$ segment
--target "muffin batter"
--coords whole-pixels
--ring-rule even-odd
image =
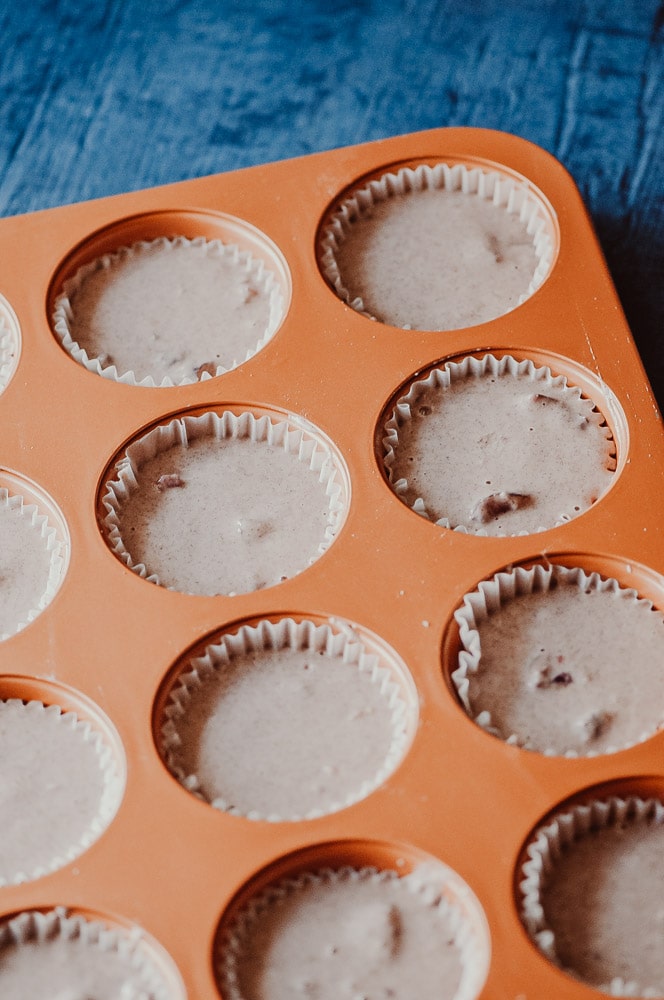
[[[184,446],[174,446],[142,464],[137,474],[138,489],[132,490],[120,509],[120,534],[134,564],[141,563],[166,587],[188,593],[209,595],[247,592],[274,585],[303,570],[318,556],[330,521],[330,499],[318,473],[282,447],[244,437],[201,437]]]
[[[99,925],[92,925],[79,918],[61,918],[60,934],[54,914],[50,914],[54,929],[48,936],[43,932],[16,943],[5,934],[6,939],[0,946],[0,993],[4,1000],[123,1000],[173,1000],[155,969],[148,964],[147,956],[138,958],[136,944],[120,946],[120,934],[116,942],[111,943],[110,932]],[[106,940],[100,942],[100,932]]]
[[[48,547],[48,541],[39,525],[34,524],[31,515],[19,506],[12,506],[0,502],[0,638],[5,638],[13,634],[33,617],[45,597],[51,574],[53,554]]]
[[[178,743],[169,754],[169,765],[181,774],[186,787],[193,789],[207,801],[231,811],[292,820],[339,809],[367,793],[382,773],[393,743],[404,727],[394,718],[395,704],[382,676],[374,678],[373,671],[314,649],[281,648],[256,651],[218,662],[214,671],[196,674],[203,679],[186,686],[188,694],[177,699],[184,711],[172,714]]]
[[[477,623],[481,652],[478,673],[468,671],[469,689],[468,695],[474,718],[481,712],[490,712],[491,724],[504,739],[515,733],[518,744],[534,750],[582,754],[597,753],[630,745],[664,725],[664,616],[623,591],[598,590],[560,581],[554,589],[505,600],[501,608]]]
[[[158,384],[166,377],[176,384],[201,378],[204,373],[215,375],[219,366],[229,370],[255,351],[270,327],[270,283],[255,262],[249,268],[232,250],[218,243],[164,239],[126,249],[102,259],[95,268],[85,270],[79,284],[71,292],[68,325],[71,338],[92,358],[98,358],[102,369],[115,365],[119,375],[132,371],[138,381],[150,375]]]
[[[573,390],[524,375],[492,374],[490,369],[483,375],[453,378],[449,386],[416,389],[408,418],[400,419],[390,474],[391,482],[407,481],[399,496],[412,507],[420,497],[427,516],[434,521],[489,535],[513,535],[548,528],[589,508],[611,483],[615,466],[609,435],[598,414]]]
[[[365,310],[383,323],[421,330],[442,330],[473,326],[493,319],[513,309],[527,293],[538,263],[533,237],[518,216],[482,197],[440,188],[411,192],[377,201],[349,226],[344,239],[335,254],[341,280],[351,299],[361,298]]]
[[[99,835],[117,806],[120,793],[118,779],[111,765],[102,759],[104,749],[99,736],[89,737],[85,724],[77,722],[73,713],[63,715],[55,705],[46,708],[39,702],[22,703],[18,698],[0,702],[0,758],[2,773],[0,784],[0,802],[3,820],[0,836],[0,885],[26,880],[61,866],[78,855]]]
[[[619,823],[585,834],[564,850],[561,858],[556,862],[542,896],[546,922],[555,933],[555,951],[561,965],[592,986],[606,989],[614,977],[637,983],[640,989],[652,988],[664,997],[664,954],[662,950],[662,936],[664,932],[663,876],[664,870],[664,825],[660,822],[645,821]]]
[[[232,1000],[288,1000],[311,998],[318,1000],[355,1000],[359,997],[431,1000],[453,1000],[462,981],[464,966],[456,924],[447,907],[440,903],[440,890],[425,892],[415,874],[399,879],[394,871],[376,872],[370,868],[356,872],[345,870],[303,877],[285,893],[274,897],[238,936],[237,972],[239,985],[227,993]]]

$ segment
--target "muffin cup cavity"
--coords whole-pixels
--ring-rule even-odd
[[[124,778],[114,749],[95,726],[72,711],[64,711],[58,704],[46,704],[35,699],[24,701],[18,698],[0,699],[0,717],[2,721],[2,737],[0,741],[4,766],[13,775],[6,788],[7,815],[4,822],[2,863],[0,867],[0,885],[14,885],[34,880],[63,867],[79,856],[100,837],[115,816],[124,790]],[[12,801],[21,805],[10,809]]]
[[[113,381],[146,387],[183,385],[207,380],[237,367],[260,351],[273,336],[283,319],[285,306],[280,282],[262,259],[253,257],[249,250],[215,239],[162,236],[150,241],[144,240],[103,255],[82,265],[64,284],[54,303],[53,326],[65,350],[86,369]],[[94,333],[103,350],[95,352],[85,341],[92,331],[81,329],[86,319],[79,316],[78,301],[91,281],[99,285],[88,308],[96,325],[97,308],[101,322],[105,318],[100,299],[118,280],[127,286],[132,267],[153,264],[160,259],[165,262],[170,277],[163,288],[158,287],[159,276],[148,273],[141,283],[139,301],[134,309],[146,308],[145,335],[141,342],[135,333],[136,313],[119,301],[115,308],[119,312],[126,307],[126,333],[115,326],[104,337],[104,331]],[[176,260],[182,263],[213,262],[221,269],[228,272],[228,317],[224,316],[221,302],[215,301],[214,318],[198,319],[196,315],[197,299],[185,282],[170,307],[169,297],[174,275],[170,273]],[[181,312],[179,329],[169,316],[177,307]],[[127,357],[125,363],[115,361],[114,350]],[[242,321],[242,308],[253,312]],[[204,337],[197,331],[214,326]],[[139,355],[137,360],[130,364],[132,351]],[[184,300],[187,309],[180,307],[180,299]]]
[[[187,791],[218,809],[255,820],[294,821],[328,815],[362,799],[385,781],[403,758],[413,727],[413,714],[400,665],[373,650],[354,628],[285,618],[242,625],[237,632],[223,634],[200,655],[187,660],[172,683],[158,723],[158,744],[165,764]],[[231,739],[232,715],[241,715],[245,721]],[[251,719],[270,733],[259,738]],[[214,738],[206,734],[211,724],[217,728]]]
[[[40,502],[33,490],[15,476],[5,475],[0,470],[0,533],[2,537],[4,597],[0,606],[0,641],[11,637],[36,619],[52,601],[63,579],[68,559],[68,544],[65,529],[58,523],[59,519]]]
[[[407,329],[451,329],[468,327],[497,318],[524,302],[542,285],[552,268],[556,250],[556,235],[551,210],[527,180],[461,163],[439,163],[405,167],[385,174],[352,191],[332,208],[322,225],[318,245],[319,265],[324,276],[339,298],[364,316]],[[519,244],[531,244],[533,260],[532,272],[518,277],[518,293],[505,285],[504,271],[494,275],[496,302],[486,305],[481,313],[475,314],[477,290],[484,288],[482,252],[493,267],[503,265],[510,249],[500,244],[495,234],[483,233],[468,260],[448,262],[454,269],[453,295],[462,301],[450,320],[442,296],[437,319],[423,310],[421,322],[405,323],[400,305],[390,303],[381,311],[380,294],[388,283],[378,278],[380,286],[363,295],[358,290],[362,284],[356,269],[340,265],[339,259],[345,245],[359,223],[372,218],[374,214],[397,204],[399,197],[413,199],[430,192],[440,192],[442,197],[475,196],[519,222]],[[418,273],[393,276],[393,281],[403,285],[403,298],[413,295],[423,301],[430,297],[441,265],[440,247],[437,255],[432,249],[418,264]],[[381,247],[382,254],[398,268],[401,262],[396,246]],[[425,240],[432,221],[430,211],[419,236]],[[379,305],[369,306],[366,297],[377,297]],[[418,305],[410,307],[417,312]]]
[[[583,943],[578,943],[577,969],[562,960],[556,935],[569,933],[550,925],[546,910],[546,891],[555,881],[557,868],[564,856],[574,851],[580,843],[605,831],[616,831],[616,836],[628,845],[630,833],[647,827],[658,828],[664,827],[664,806],[660,800],[632,795],[618,796],[614,795],[564,807],[544,822],[532,835],[526,847],[524,860],[519,873],[519,887],[522,922],[534,943],[547,958],[573,976],[586,982],[610,996],[651,998],[664,996],[664,982],[653,984],[641,980],[642,969],[638,968],[640,948],[645,947],[646,922],[653,917],[646,910],[615,913],[617,933],[636,952],[633,961],[635,976],[612,975],[613,956],[603,954],[604,945],[584,933]],[[592,923],[595,900],[593,895],[576,895],[569,908],[576,910],[579,921]],[[607,896],[628,882],[623,871],[606,886]],[[596,982],[597,962],[603,959],[606,963],[607,980]],[[595,951],[589,964],[583,950],[592,947]],[[635,919],[637,926],[628,928],[631,919]],[[660,839],[664,840],[664,828]]]
[[[14,957],[9,972],[17,989],[31,990],[30,983],[21,983],[18,978],[22,967],[31,980],[56,991],[55,997],[78,997],[80,989],[94,990],[94,996],[104,1000],[186,1000],[180,978],[170,959],[159,951],[136,926],[128,930],[83,913],[58,906],[53,909],[24,911],[0,923],[0,952],[14,952]],[[6,975],[0,967],[0,989]],[[26,957],[21,960],[20,949],[26,949]],[[76,968],[78,961],[83,963],[83,969]]]
[[[220,990],[228,1000],[254,1000],[255,994],[245,986],[252,961],[264,961],[264,973],[270,974],[270,962],[275,961],[283,978],[283,964],[295,963],[289,970],[292,984],[296,979],[302,991],[319,977],[328,989],[323,996],[333,996],[343,979],[345,996],[363,995],[374,975],[377,989],[386,969],[399,966],[404,939],[414,950],[412,968],[398,970],[414,984],[421,965],[430,976],[432,953],[437,952],[439,964],[435,981],[452,1000],[476,1000],[488,971],[489,943],[483,915],[467,885],[448,867],[433,859],[422,861],[407,873],[371,866],[334,865],[297,871],[270,884],[249,898],[229,922],[222,924],[216,946],[216,974]],[[298,904],[303,907],[311,926],[317,925],[316,910],[328,936],[314,957],[301,938],[299,946],[287,940],[297,933]],[[325,910],[336,897],[342,916],[330,927]],[[409,923],[418,923],[421,916],[427,924],[409,938]],[[351,929],[352,941],[345,931],[354,920],[357,926]]]
[[[587,510],[610,486],[616,470],[616,449],[612,434],[595,405],[562,375],[553,375],[548,367],[536,367],[532,360],[487,354],[481,357],[468,356],[431,370],[425,378],[415,380],[392,407],[382,425],[382,462],[387,481],[397,497],[418,514],[446,528],[477,535],[510,536],[540,532],[565,523]],[[557,449],[564,458],[567,471],[562,477]],[[472,393],[483,394],[473,402]]]
[[[637,691],[646,688],[648,667],[658,652],[664,664],[664,616],[646,599],[613,579],[576,567],[540,563],[504,571],[479,584],[475,591],[466,595],[455,615],[461,648],[451,679],[464,709],[477,725],[505,742],[551,756],[590,757],[617,752],[651,738],[664,724],[664,690],[660,690],[656,665],[640,707]],[[612,648],[617,667],[611,676],[607,650],[601,664],[595,651],[612,621],[619,632],[627,633],[632,671],[629,684],[625,684],[623,654],[615,637]],[[497,628],[481,637],[482,627],[494,620]],[[600,598],[603,605],[581,606],[582,600]],[[497,646],[507,634],[510,645],[501,651]],[[515,731],[509,727],[508,719],[520,723]],[[589,636],[581,638],[584,624],[589,626]],[[575,630],[571,615],[581,616]],[[514,614],[506,621],[506,611]]]
[[[239,413],[226,410],[221,412],[209,411],[201,415],[178,417],[153,429],[130,444],[116,466],[116,478],[105,483],[102,500],[105,513],[103,524],[109,546],[118,558],[133,571],[150,582],[188,593],[226,593],[247,592],[277,583],[305,569],[326,551],[340,529],[347,503],[345,483],[339,461],[323,439],[298,426],[295,420],[281,417],[257,416],[246,410]],[[283,546],[283,560],[294,565],[274,573],[275,579],[268,579],[260,558],[252,557],[252,577],[243,578],[237,588],[228,577],[222,586],[213,581],[202,585],[193,572],[168,565],[171,581],[163,581],[160,575],[132,549],[122,527],[128,503],[141,489],[150,490],[154,496],[168,494],[171,489],[186,495],[186,482],[175,471],[160,475],[156,483],[142,483],[141,473],[146,464],[166,453],[178,457],[201,442],[217,446],[230,441],[245,441],[257,449],[267,446],[290,456],[293,463],[300,463],[312,476],[305,481],[316,485],[316,496],[326,507],[311,520],[312,552],[302,556],[307,510],[299,513],[300,548],[294,545],[287,526],[269,521],[270,511],[262,509],[253,517],[246,517],[242,509],[237,520],[236,531],[252,545],[270,536],[269,541]],[[215,554],[212,541],[206,550],[205,559],[208,564],[225,558],[221,547]],[[287,492],[281,493],[281,483],[272,493],[278,494],[291,517],[295,516]],[[265,507],[275,498],[266,493],[263,499]],[[210,527],[207,522],[201,527],[204,533]],[[267,452],[256,452],[263,459]]]

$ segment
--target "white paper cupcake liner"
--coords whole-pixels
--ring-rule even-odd
[[[65,350],[87,370],[110,380],[133,386],[156,387],[191,384],[222,374],[235,368],[259,352],[273,336],[282,321],[284,313],[283,296],[278,282],[262,260],[255,258],[247,251],[234,244],[225,244],[218,240],[207,241],[203,236],[190,240],[182,236],[171,239],[161,237],[152,241],[141,241],[106,254],[80,268],[75,275],[64,283],[62,293],[56,298],[53,314],[53,327]],[[205,370],[200,378],[186,377],[176,383],[167,375],[158,382],[150,374],[139,379],[132,370],[119,372],[115,364],[106,362],[104,357],[93,357],[74,339],[70,327],[74,312],[72,299],[89,275],[101,269],[111,269],[116,264],[155,247],[166,249],[186,247],[205,248],[207,253],[224,257],[237,265],[239,277],[247,276],[269,296],[269,319],[265,329],[256,343],[226,366],[218,363],[214,376]],[[183,340],[187,339],[187,330],[182,330]]]
[[[218,939],[215,961],[217,980],[225,1000],[246,1000],[241,991],[239,977],[244,943],[271,908],[281,900],[308,887],[325,886],[343,882],[375,881],[381,883],[398,883],[401,890],[421,896],[423,905],[435,907],[447,923],[458,953],[462,971],[459,986],[450,1000],[475,1000],[482,986],[488,966],[489,950],[488,940],[480,927],[477,903],[467,887],[455,874],[442,865],[434,862],[424,862],[407,875],[400,878],[395,871],[366,867],[323,868],[288,877],[270,885],[248,901]]]
[[[557,955],[555,932],[548,926],[542,903],[542,893],[550,881],[563,851],[592,830],[600,830],[616,824],[636,824],[646,821],[664,824],[664,806],[660,801],[632,796],[625,798],[613,796],[569,808],[557,814],[536,830],[526,851],[527,858],[521,869],[522,878],[519,884],[521,893],[521,918],[530,936],[545,956],[556,965],[562,967]],[[609,996],[649,998],[663,997],[663,990],[615,977],[599,988]],[[567,969],[573,976],[578,975],[571,969]]]
[[[393,492],[414,511],[429,520],[433,519],[422,496],[411,502],[407,499],[409,484],[408,478],[395,476],[394,469],[399,443],[399,430],[411,419],[419,398],[429,390],[444,392],[454,383],[469,379],[506,378],[530,380],[535,390],[543,394],[553,390],[561,392],[574,403],[587,422],[595,427],[605,442],[605,466],[610,471],[615,471],[616,463],[615,442],[608,427],[590,399],[584,397],[578,387],[568,385],[565,376],[552,374],[548,367],[536,367],[531,360],[517,360],[510,356],[497,357],[488,354],[479,358],[468,356],[457,362],[448,362],[441,368],[434,369],[424,378],[413,382],[407,392],[398,399],[384,427],[383,446],[383,465]],[[482,527],[470,527],[465,524],[452,525],[446,515],[435,520],[435,524],[460,532],[484,536],[489,533]],[[544,524],[533,530],[517,531],[514,535],[524,535],[546,530],[566,523],[583,511],[562,511],[553,524]],[[457,460],[463,462],[463,454]]]
[[[122,931],[94,919],[89,919],[78,913],[70,913],[62,906],[44,912],[36,910],[21,912],[11,919],[0,923],[0,949],[21,947],[27,945],[45,945],[58,939],[80,943],[101,954],[115,954],[122,966],[127,968],[129,977],[113,1000],[184,1000],[184,993],[170,988],[156,963],[152,960],[144,934],[136,925],[130,930]],[[54,1000],[79,1000],[79,994],[66,992],[54,994]],[[0,988],[2,983],[2,974],[0,969]]]
[[[322,229],[319,244],[319,258],[322,272],[339,297],[356,311],[371,319],[377,319],[366,307],[362,298],[354,295],[345,285],[337,262],[336,255],[354,224],[370,213],[374,205],[409,193],[430,190],[442,190],[480,197],[518,217],[531,237],[538,264],[526,290],[519,298],[517,304],[522,304],[540,287],[551,271],[554,257],[554,242],[550,223],[528,183],[511,178],[494,171],[487,172],[477,167],[440,163],[433,165],[422,164],[414,168],[403,168],[395,172],[388,172],[347,196],[333,211]]]
[[[255,626],[243,625],[237,633],[222,635],[218,643],[208,646],[203,655],[192,660],[187,671],[179,676],[166,705],[161,733],[161,752],[170,771],[186,789],[215,808],[252,819],[274,822],[310,819],[333,813],[366,797],[386,780],[400,762],[405,752],[408,736],[408,710],[401,687],[395,680],[393,672],[376,654],[367,651],[358,635],[335,631],[328,625],[317,625],[310,621],[297,622],[289,617],[274,623],[264,619]],[[302,814],[280,813],[264,814],[256,809],[242,810],[223,798],[209,799],[203,794],[198,775],[183,770],[178,753],[181,743],[177,724],[185,716],[193,694],[205,686],[207,680],[213,677],[233,660],[266,650],[290,650],[320,652],[354,666],[377,686],[391,720],[392,741],[384,760],[376,772],[367,777],[352,792],[340,799],[331,799],[323,807],[310,809]],[[362,770],[362,761],[358,760],[357,771],[348,777],[357,783],[357,772]]]
[[[26,870],[4,871],[0,863],[0,886],[15,885],[38,879],[67,865],[77,858],[103,834],[115,816],[124,791],[124,778],[120,772],[114,751],[98,730],[88,722],[80,719],[74,712],[64,712],[57,704],[46,705],[36,699],[26,702],[13,698],[0,703],[24,711],[29,719],[59,720],[58,724],[69,728],[81,742],[91,748],[96,758],[103,784],[96,812],[87,825],[83,827],[67,849],[51,854],[44,853],[43,861]],[[57,806],[52,820],[57,821]],[[5,758],[5,765],[12,763]],[[72,809],[75,798],[72,794]],[[67,785],[72,784],[68,777]],[[9,833],[5,829],[5,838]]]
[[[116,478],[106,483],[102,500],[106,513],[104,523],[110,548],[127,567],[148,581],[162,586],[159,576],[131,555],[122,536],[122,507],[127,498],[138,489],[137,473],[144,463],[175,446],[187,448],[188,442],[208,437],[219,441],[230,438],[247,439],[257,444],[266,443],[294,455],[316,475],[329,499],[328,522],[316,553],[310,560],[310,565],[329,548],[341,525],[346,509],[346,496],[337,465],[330,450],[320,441],[285,419],[274,422],[266,415],[257,418],[252,412],[244,411],[239,416],[229,411],[220,414],[209,412],[199,416],[184,416],[157,427],[127,447],[125,455],[116,466]]]
[[[0,305],[0,394],[5,389],[9,382],[14,370],[18,345],[16,336],[4,317]]]
[[[5,511],[14,516],[27,519],[49,555],[50,563],[44,589],[35,602],[34,606],[18,621],[13,629],[5,631],[0,630],[0,641],[8,638],[24,628],[33,621],[51,602],[62,581],[66,569],[68,557],[68,545],[57,530],[50,522],[47,515],[41,512],[35,503],[26,503],[22,495],[12,494],[4,487],[0,487],[0,512]]]
[[[546,592],[558,582],[573,585],[583,592],[594,591],[611,593],[618,600],[653,610],[652,602],[638,596],[634,589],[624,588],[614,578],[604,578],[595,572],[588,574],[582,569],[547,563],[527,568],[521,567],[498,573],[491,579],[480,583],[475,591],[465,595],[462,605],[455,613],[462,648],[458,656],[458,668],[452,672],[451,677],[463,707],[474,722],[489,733],[512,745],[523,746],[523,740],[520,734],[503,732],[495,728],[490,710],[476,712],[469,697],[470,678],[480,670],[482,654],[478,624],[486,620],[505,605],[519,596]],[[550,747],[540,751],[547,756],[590,757],[612,753],[640,743],[651,737],[656,730],[644,730],[629,742],[599,750],[589,749],[583,755],[572,749],[561,752]]]

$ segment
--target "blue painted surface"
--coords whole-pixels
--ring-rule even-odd
[[[61,2],[0,0],[0,214],[13,214],[446,124],[503,128],[538,143],[560,158],[573,174],[589,206],[620,295],[661,406],[664,399],[664,5],[656,0],[439,0],[379,0],[296,3],[291,0],[224,0]]]

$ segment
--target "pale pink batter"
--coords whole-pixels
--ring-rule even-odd
[[[469,688],[468,695],[473,718],[484,712],[490,713],[490,724],[504,739],[514,734],[519,745],[542,751],[585,754],[620,748],[655,732],[664,725],[664,616],[623,591],[618,593],[559,582],[557,588],[504,601],[501,608],[477,623],[481,652],[478,672],[468,671]]]
[[[0,637],[6,637],[14,633],[34,616],[47,594],[52,577],[53,552],[49,550],[48,538],[44,534],[39,524],[34,524],[31,515],[19,506],[11,506],[0,502]]]
[[[367,312],[383,322],[396,326],[424,330],[455,329],[489,321],[514,308],[528,291],[538,263],[533,237],[517,214],[510,213],[485,198],[456,191],[427,189],[379,200],[348,228],[345,238],[335,254],[342,282],[352,298],[360,297]]]
[[[98,737],[89,735],[86,727],[71,713],[63,715],[56,706],[45,707],[39,702],[24,703],[16,699],[0,702],[0,757],[2,776],[0,783],[0,809],[3,819],[0,835],[0,884],[21,881],[61,866],[81,853],[106,827],[119,802],[121,791],[119,775]]]
[[[223,438],[202,437],[191,441],[187,447],[175,446],[142,463],[137,475],[138,486],[120,507],[120,534],[134,563],[144,563],[149,574],[156,574],[163,586],[193,594],[226,594],[252,591],[276,584],[305,569],[320,553],[326,530],[331,523],[330,500],[319,474],[282,447],[238,437]]]
[[[271,299],[265,275],[239,261],[227,248],[198,241],[194,242],[157,240],[150,244],[139,245],[106,258],[107,265],[87,270],[78,287],[70,293],[68,324],[71,337],[92,358],[98,358],[103,369],[114,365],[120,375],[132,371],[138,381],[150,375],[158,384],[165,377],[175,383],[198,380],[204,372],[215,376],[218,366],[228,369],[245,360],[270,329]]]
[[[173,716],[179,744],[171,750],[169,764],[182,774],[186,787],[194,788],[205,800],[235,812],[290,820],[336,810],[369,792],[383,773],[392,745],[403,728],[395,715],[397,703],[381,677],[373,677],[373,671],[313,649],[262,650],[219,663],[215,671],[200,675],[205,679],[188,687],[188,697],[181,699],[184,713]]]
[[[464,957],[461,950],[458,923],[440,900],[440,891],[424,892],[416,874],[399,879],[395,872],[376,873],[368,870],[358,873],[341,872],[319,878],[313,876],[272,901],[238,938],[237,971],[239,984],[228,992],[229,1000],[297,1000],[304,997],[319,1000],[355,1000],[359,997],[377,998],[416,998],[420,1000],[449,1000],[470,994],[459,989],[464,978]]]
[[[54,929],[15,943],[5,931],[5,940],[0,947],[0,994],[4,1000],[181,1000],[180,994],[172,994],[147,956],[143,957],[135,942],[129,947],[121,948],[119,935],[112,943],[107,929],[88,924],[81,919],[63,918],[60,929],[54,921]],[[106,941],[100,941],[100,932]]]
[[[546,922],[555,933],[555,952],[561,964],[591,986],[606,990],[614,977],[638,984],[640,997],[646,987],[657,992],[648,995],[664,996],[664,953],[662,947],[664,928],[664,824],[644,820],[613,825],[586,834],[564,850],[561,858],[556,861],[542,898]]]
[[[560,386],[525,376],[495,375],[489,371],[484,375],[453,378],[449,387],[423,387],[410,405],[410,418],[400,420],[390,477],[393,484],[406,480],[398,495],[411,506],[421,499],[424,511],[431,520],[489,535],[512,535],[550,527],[587,509],[606,491],[613,478],[615,465],[606,429],[595,411],[575,393]]]

